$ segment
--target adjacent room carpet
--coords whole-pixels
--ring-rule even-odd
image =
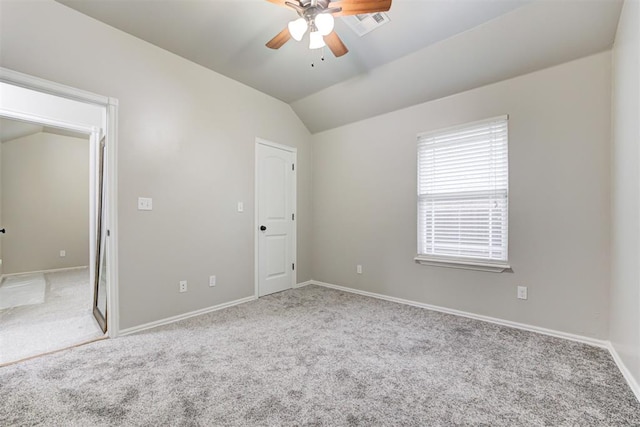
[[[0,368],[0,425],[59,425],[69,426],[126,425],[186,425],[191,426],[246,425],[423,425],[489,425],[493,426],[542,425],[640,425],[640,406],[607,351],[579,343],[314,286],[309,286],[261,298],[255,301],[130,336],[101,341],[51,355]]]
[[[93,300],[93,289],[89,281],[89,268],[80,268],[53,272],[10,277],[0,287],[0,299],[4,296],[17,296],[2,292],[2,288],[22,290],[20,299],[14,298],[6,298],[14,303],[0,308],[0,365],[40,354],[65,348],[102,337],[103,334],[92,314]]]
[[[4,277],[0,283],[0,310],[23,306],[44,303],[46,283],[43,273],[34,273],[15,276]]]

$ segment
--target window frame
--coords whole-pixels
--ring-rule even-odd
[[[419,253],[420,243],[424,238],[421,234],[421,229],[420,222],[421,218],[420,211],[421,207],[420,180],[420,145],[423,140],[428,137],[445,134],[458,130],[462,131],[483,124],[487,124],[498,121],[504,121],[506,124],[506,170],[507,172],[505,193],[506,205],[504,212],[506,216],[506,240],[504,246],[505,260],[492,260],[488,258],[460,257],[452,255],[440,255],[422,254],[418,253],[414,259],[416,263],[424,265],[464,269],[497,272],[511,271],[509,260],[509,231],[509,115],[503,115],[485,119],[420,133],[417,135],[416,156],[417,176],[416,182],[417,186],[416,199],[417,216],[416,227],[416,246]],[[482,193],[482,191],[476,190],[475,193]]]

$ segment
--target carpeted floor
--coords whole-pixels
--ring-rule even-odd
[[[12,304],[0,310],[0,365],[36,355],[68,347],[102,337],[103,334],[92,314],[93,290],[89,280],[89,268],[80,268],[33,275],[40,276],[41,286],[35,287],[24,295],[22,299],[14,302],[26,302],[26,304]],[[3,283],[0,287],[1,290],[8,283]],[[10,278],[17,280],[20,276]]]
[[[104,336],[93,315],[93,289],[89,281],[89,268],[58,271],[44,274],[43,285],[36,297],[29,300],[29,304],[19,305],[0,310],[0,365],[44,353],[57,350],[100,338]]]
[[[66,426],[111,425],[174,425],[197,426],[230,425],[398,425],[585,426],[640,425],[640,406],[606,350],[569,341],[314,286],[274,294],[249,303],[122,338],[105,340],[0,369],[0,425],[62,425]]]

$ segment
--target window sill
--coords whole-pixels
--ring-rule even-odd
[[[423,265],[451,268],[482,271],[499,273],[512,271],[510,265],[506,264],[488,263],[463,259],[446,259],[432,258],[421,256],[416,256],[414,259],[416,263]]]

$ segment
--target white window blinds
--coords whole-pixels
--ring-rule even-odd
[[[444,130],[418,135],[418,258],[492,263],[506,265],[507,261],[508,229],[508,117],[504,116]]]

